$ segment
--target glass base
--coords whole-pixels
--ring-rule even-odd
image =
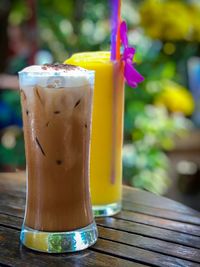
[[[116,214],[121,211],[121,202],[117,202],[119,203],[115,203],[104,205],[93,205],[92,208],[94,216],[96,217],[111,216]]]
[[[89,225],[83,228],[67,232],[45,232],[36,230],[23,226],[21,232],[20,239],[23,245],[31,249],[38,251],[50,253],[56,253],[73,252],[82,250],[94,244],[97,240],[98,233],[97,230],[96,223],[94,222]]]

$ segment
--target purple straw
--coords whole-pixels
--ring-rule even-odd
[[[118,19],[118,15],[119,1],[117,0],[111,0],[111,61],[116,60],[116,43],[117,35]]]

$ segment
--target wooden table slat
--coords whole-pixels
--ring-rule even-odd
[[[21,218],[19,218],[15,216],[4,214],[0,213],[0,225],[6,227],[13,228],[17,230],[20,230],[23,222],[23,219]]]
[[[185,246],[172,243],[163,241],[164,240],[158,240],[151,238],[141,236],[134,234],[132,234],[118,230],[110,229],[99,226],[98,228],[99,232],[99,236],[104,239],[111,240],[109,241],[117,242],[148,250],[175,257],[180,258],[187,260],[191,260],[197,263],[200,263],[200,249],[189,248]]]
[[[189,233],[192,235],[200,236],[200,226],[190,224],[181,222],[173,221],[168,219],[164,219],[150,215],[142,214],[142,213],[126,211],[123,211],[113,217],[116,218],[117,218],[130,221],[153,226],[161,228],[170,230],[174,230],[178,232],[185,233]]]
[[[164,209],[151,207],[144,205],[139,205],[135,203],[134,202],[134,206],[133,203],[129,201],[123,201],[123,208],[124,210],[136,212],[141,213],[148,215],[152,215],[156,217],[173,220],[174,221],[183,222],[198,225],[200,225],[200,216],[195,215],[185,214],[173,211],[166,210]]]
[[[24,214],[24,209],[20,208],[16,208],[15,206],[15,208],[11,206],[2,206],[0,203],[0,213],[7,214],[12,216],[16,216],[20,218],[23,218]]]
[[[191,215],[195,215],[199,216],[199,212],[193,209],[171,199],[165,197],[161,197],[158,195],[153,194],[149,192],[145,191],[145,198],[143,192],[141,195],[141,190],[136,188],[135,187],[133,191],[133,188],[128,186],[124,186],[123,195],[123,200],[131,202],[135,204],[162,209],[169,210],[167,211],[172,211],[186,214]]]
[[[134,247],[133,247],[119,243],[113,242],[107,240],[99,239],[99,241],[92,247],[97,251],[105,251],[111,255],[114,256],[119,256],[125,259],[132,260],[136,260],[141,262],[142,263],[146,264],[150,264],[150,266],[159,266],[163,267],[174,266],[179,266],[196,267],[200,264],[185,260],[184,260],[166,255],[164,255],[150,251]]]
[[[114,218],[102,218],[97,220],[97,224],[104,227],[110,228],[140,235],[148,237],[151,237],[162,240],[167,241],[178,244],[184,245],[190,247],[196,248],[200,248],[200,238],[196,236],[192,236],[188,234],[185,234],[169,230],[162,229],[151,226],[144,225],[128,221],[126,221]]]

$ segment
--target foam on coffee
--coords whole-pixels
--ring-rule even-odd
[[[46,64],[42,65],[34,65],[24,68],[20,73],[20,84],[23,86],[35,86],[36,84],[42,86],[51,86],[55,88],[66,87],[76,87],[83,86],[88,84],[92,84],[95,82],[90,78],[94,76],[90,74],[94,72],[92,71],[88,71],[80,67],[74,66],[75,65],[63,64]],[[49,76],[51,76],[50,80]]]

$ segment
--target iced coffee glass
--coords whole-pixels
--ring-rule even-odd
[[[89,182],[89,166],[91,119],[92,101],[94,78],[94,72],[70,65],[57,64],[55,65],[31,66],[26,68],[19,73],[19,78],[23,116],[26,160],[27,164],[26,173],[27,184],[26,205],[25,215],[20,237],[21,241],[25,246],[38,251],[53,253],[71,252],[84,249],[94,244],[97,239],[97,229],[93,217],[90,199]]]

